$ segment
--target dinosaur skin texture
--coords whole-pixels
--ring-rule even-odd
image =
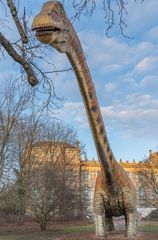
[[[32,30],[36,32],[36,36],[39,41],[45,44],[49,44],[60,52],[66,54],[72,66],[75,73],[83,100],[92,133],[101,167],[101,171],[97,177],[94,196],[93,206],[96,229],[96,237],[105,237],[107,231],[111,231],[114,230],[114,226],[112,218],[114,216],[125,216],[125,235],[130,239],[135,239],[136,233],[137,212],[136,207],[136,190],[123,168],[117,163],[109,144],[104,124],[96,95],[95,89],[88,66],[87,65],[81,44],[75,31],[71,23],[66,14],[62,4],[57,1],[48,1],[43,6],[40,13],[35,18],[32,25]]]

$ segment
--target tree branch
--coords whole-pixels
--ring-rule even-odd
[[[12,0],[7,0],[7,3],[10,10],[10,12],[12,16],[17,28],[20,35],[23,43],[28,43],[28,38],[21,24],[17,14],[17,10],[15,5],[14,4]]]
[[[36,76],[32,68],[31,67],[29,62],[27,61],[26,60],[23,56],[19,55],[12,46],[10,42],[5,38],[1,32],[0,33],[0,44],[2,44],[2,45],[10,56],[23,67],[26,72],[28,76],[28,81],[31,86],[34,86],[38,84],[38,81]]]

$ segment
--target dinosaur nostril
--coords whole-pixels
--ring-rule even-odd
[[[57,22],[60,22],[60,18],[54,9],[53,11],[52,9],[51,15],[52,19]]]

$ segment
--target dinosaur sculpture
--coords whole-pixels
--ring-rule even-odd
[[[114,230],[114,226],[112,218],[114,216],[118,216],[125,215],[125,232],[129,239],[135,239],[136,231],[137,214],[136,205],[136,191],[131,181],[121,166],[116,161],[108,141],[106,132],[96,95],[95,87],[94,86],[79,39],[71,23],[66,14],[62,4],[58,1],[49,1],[44,4],[40,13],[35,18],[32,25],[32,30],[36,31],[36,36],[39,41],[45,44],[49,44],[60,52],[66,54],[73,68],[76,75],[86,111],[97,152],[98,157],[101,167],[101,172],[97,177],[93,205],[96,230],[96,236],[101,237],[106,236],[106,231]]]

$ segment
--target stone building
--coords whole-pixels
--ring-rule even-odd
[[[78,183],[78,191],[80,191],[80,195],[82,204],[82,213],[86,216],[92,216],[92,209],[93,197],[95,185],[97,174],[100,170],[100,166],[98,161],[93,159],[91,160],[85,159],[83,160],[80,155],[80,151],[79,142],[77,141],[75,145],[71,145],[66,143],[57,143],[53,144],[49,142],[40,142],[34,145],[34,155],[38,161],[43,162],[47,159],[47,162],[51,157],[52,151],[52,147],[57,149],[54,151],[55,159],[58,155],[58,152],[62,152],[59,159],[59,163],[62,159],[69,162],[70,170],[73,173],[71,181],[69,183],[73,185],[74,180],[77,179]],[[148,214],[153,210],[153,206],[150,206],[145,200],[145,196],[142,188],[140,182],[140,166],[141,162],[138,162],[134,160],[132,162],[124,161],[120,159],[118,163],[123,167],[128,175],[131,179],[136,188],[138,196],[138,200],[137,207],[138,205],[138,210],[141,216],[144,217]],[[150,150],[149,159],[150,161],[154,161],[158,163],[158,152],[152,153]],[[156,166],[157,170],[158,173],[158,166]]]
[[[120,159],[118,163],[122,166],[128,175],[131,179],[136,188],[137,194],[137,208],[140,215],[140,217],[144,217],[148,215],[151,211],[155,209],[153,205],[148,202],[146,198],[146,195],[142,186],[142,182],[141,180],[142,174],[140,170],[144,168],[147,169],[148,167],[146,163],[142,162],[136,162],[134,159],[132,162],[126,161],[124,161]],[[83,185],[82,189],[83,201],[84,210],[87,215],[92,215],[92,207],[94,190],[95,186],[95,182],[97,175],[97,174],[100,170],[100,167],[99,162],[93,159],[94,160],[85,160],[80,162],[81,170],[81,182]],[[156,176],[157,178],[157,186],[158,188],[158,152],[153,152],[153,153],[150,151],[148,159],[150,163],[150,165],[153,165],[155,170],[154,176]],[[148,189],[147,192],[148,195],[151,196],[151,203],[153,200],[152,194],[150,189]],[[157,196],[157,200],[158,198],[158,194]],[[149,174],[151,174],[150,171]],[[158,199],[157,202],[158,204]]]

